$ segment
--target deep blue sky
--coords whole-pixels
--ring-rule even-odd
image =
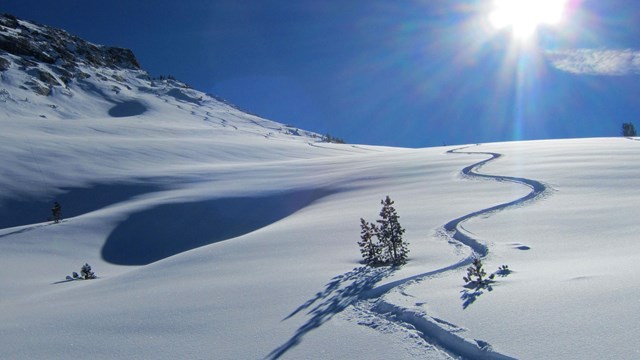
[[[441,0],[401,1],[353,0],[337,1],[305,0],[287,1],[265,0],[162,0],[58,1],[8,0],[0,4],[0,11],[62,29],[95,43],[131,48],[144,68],[153,75],[170,74],[195,88],[224,98],[250,112],[311,131],[329,133],[352,143],[415,147],[511,140],[620,135],[622,122],[640,123],[640,77],[640,0],[572,0],[566,23],[562,27],[540,29],[534,46],[518,50],[508,32],[489,29],[486,18],[493,0]]]

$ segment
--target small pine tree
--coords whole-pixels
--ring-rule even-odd
[[[471,266],[467,268],[467,275],[462,279],[467,283],[471,283],[477,286],[483,286],[487,280],[483,278],[487,275],[486,274],[482,262],[480,258],[475,258]]]
[[[378,243],[373,241],[377,231],[375,224],[370,224],[361,217],[361,241],[357,243],[360,247],[360,250],[366,264],[371,265],[375,265],[381,262],[380,255],[380,247]]]
[[[92,270],[90,265],[87,263],[85,263],[81,268],[81,274],[80,272],[81,278],[82,278],[86,280],[89,279],[94,279],[97,277],[96,276]]]
[[[343,139],[336,137],[332,136],[331,134],[327,133],[323,138],[323,140],[324,142],[341,144],[345,144],[345,142]]]
[[[381,244],[385,249],[385,260],[395,265],[398,265],[406,263],[408,251],[408,243],[403,241],[402,236],[406,230],[399,224],[399,216],[393,206],[394,202],[388,196],[380,202],[383,206],[379,214],[381,218],[376,222],[379,224],[378,233]]]
[[[61,212],[61,205],[56,201],[53,206],[51,210],[52,212],[52,218],[54,222],[55,223],[59,223],[62,217]]]
[[[635,128],[633,124],[633,123],[628,122],[630,123],[623,123],[622,128],[622,132],[623,136],[628,137],[636,137],[637,135],[636,129]]]
[[[375,221],[378,225],[369,223],[361,218],[361,239],[358,243],[360,250],[365,262],[369,265],[379,265],[384,264],[401,265],[406,263],[408,255],[408,243],[403,241],[402,236],[405,231],[400,224],[398,214],[393,206],[394,202],[387,195],[386,199],[380,202],[383,206],[380,212],[380,219]]]

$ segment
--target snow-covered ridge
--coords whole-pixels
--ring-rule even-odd
[[[287,148],[292,143],[302,143],[318,156],[323,152],[305,145],[323,140],[320,135],[243,112],[231,105],[190,87],[175,79],[154,79],[140,67],[131,50],[95,45],[60,30],[18,19],[10,15],[1,15],[0,21],[0,123],[3,129],[0,147],[5,154],[3,167],[8,168],[28,168],[30,180],[23,184],[11,184],[11,173],[0,173],[0,183],[9,190],[0,196],[0,202],[8,198],[45,196],[48,201],[63,188],[94,186],[104,177],[125,179],[123,172],[137,172],[139,177],[152,177],[162,171],[159,163],[186,166],[200,164],[205,157],[210,162],[263,161],[271,156],[263,148]],[[148,167],[141,168],[128,162],[137,155],[147,157]],[[281,150],[279,159],[308,157],[296,151]],[[166,157],[159,157],[152,149],[159,149]],[[170,140],[178,142],[178,146],[168,145]]]
[[[0,18],[0,101],[7,116],[32,118],[63,119],[114,117],[128,117],[141,115],[161,102],[174,104],[190,114],[215,122],[234,123],[233,119],[221,118],[213,113],[220,108],[231,111],[232,105],[196,90],[173,78],[154,79],[141,67],[132,51],[128,49],[93,44],[63,30],[22,20],[4,13]],[[282,133],[317,138],[317,134],[260,119],[256,116],[250,116],[258,127],[265,127]],[[241,117],[248,114],[237,110],[236,117]],[[151,96],[156,96],[155,101],[151,101]]]
[[[29,87],[40,95],[50,95],[54,87],[66,87],[73,81],[92,76],[82,71],[82,67],[139,70],[140,66],[132,51],[128,49],[95,45],[70,34],[63,30],[57,29],[44,25],[40,25],[18,19],[8,14],[0,15],[0,48],[3,52],[4,57],[0,58],[0,69],[4,71],[16,66],[29,73],[32,77]]]

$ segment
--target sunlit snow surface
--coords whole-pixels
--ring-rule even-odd
[[[315,135],[250,115],[194,91],[164,83],[151,87],[131,76],[126,83],[140,86],[116,92],[99,82],[43,98],[18,87],[20,72],[5,71],[0,124],[1,203],[0,258],[0,357],[9,359],[82,358],[105,359],[151,358],[156,359],[377,359],[445,359],[451,356],[539,359],[635,358],[640,350],[637,310],[640,299],[640,248],[637,219],[640,142],[623,138],[561,140],[411,149],[321,143]],[[393,198],[410,247],[410,263],[399,269],[361,267],[358,247],[360,218],[376,220],[384,196]],[[484,248],[487,273],[506,263],[514,272],[496,279],[491,290],[472,292],[461,281],[470,258]],[[65,277],[88,262],[100,278],[90,281],[65,281]],[[446,223],[476,213],[458,226],[461,233],[475,243],[458,242],[443,229]],[[502,177],[493,178],[462,174],[463,169],[492,156],[470,152],[501,154],[473,171]],[[56,225],[46,221],[52,201],[62,202],[64,221]],[[520,202],[532,189],[512,179],[534,180],[545,189],[531,200]]]

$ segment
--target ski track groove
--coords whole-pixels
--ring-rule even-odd
[[[277,359],[291,347],[299,343],[309,327],[315,328],[349,306],[354,307],[385,320],[394,322],[401,326],[415,329],[424,341],[440,349],[453,358],[507,360],[514,358],[494,351],[489,343],[477,339],[473,342],[456,334],[466,330],[442,319],[431,317],[422,311],[398,306],[384,300],[383,296],[392,291],[403,291],[408,285],[424,279],[459,269],[470,264],[475,257],[484,258],[490,253],[488,247],[463,229],[464,222],[477,217],[486,217],[506,209],[527,204],[545,197],[552,191],[550,187],[536,180],[519,177],[483,174],[478,172],[481,167],[503,155],[498,153],[462,151],[470,146],[466,146],[447,151],[448,154],[489,155],[489,158],[465,167],[461,172],[463,178],[488,180],[502,182],[511,182],[529,187],[531,191],[526,195],[514,200],[473,212],[449,221],[437,231],[438,235],[447,238],[452,242],[469,247],[473,251],[470,255],[453,264],[443,268],[391,282],[377,287],[374,286],[380,279],[380,271],[373,270],[373,277],[370,273],[364,283],[355,287],[360,291],[354,292],[352,287],[363,279],[356,279],[349,286],[343,287],[333,281],[323,295],[312,299],[291,314],[287,318],[310,306],[319,299],[329,299],[323,305],[340,303],[339,308],[322,314],[322,321],[318,321],[317,315],[309,322],[301,327],[292,339],[269,355],[267,359]],[[385,277],[391,274],[385,272]]]
[[[511,182],[523,185],[529,187],[531,190],[527,195],[511,201],[473,212],[452,220],[445,224],[439,231],[443,235],[471,248],[474,252],[473,256],[484,257],[488,254],[488,250],[487,246],[467,233],[462,226],[463,223],[472,218],[483,216],[488,216],[511,207],[525,205],[523,204],[542,198],[551,192],[550,187],[536,180],[519,177],[515,177],[499,175],[490,175],[477,172],[484,165],[503,156],[502,154],[489,152],[459,152],[468,147],[463,147],[450,150],[446,153],[453,154],[467,154],[471,155],[482,154],[489,155],[489,158],[468,166],[461,171],[463,177],[471,179],[486,179],[501,182]],[[473,260],[469,257],[469,261]]]
[[[448,150],[449,154],[489,155],[489,158],[465,167],[461,172],[463,178],[488,180],[502,182],[512,182],[529,187],[531,191],[527,194],[517,199],[473,212],[449,221],[438,230],[438,234],[447,238],[451,241],[468,247],[472,250],[472,254],[452,265],[433,271],[417,275],[363,291],[353,302],[352,305],[388,321],[393,321],[401,325],[413,327],[428,344],[434,345],[453,357],[460,357],[464,359],[487,359],[506,360],[515,358],[494,351],[488,342],[476,339],[473,342],[456,334],[465,330],[442,319],[434,318],[421,311],[410,309],[395,305],[382,299],[384,295],[394,290],[402,292],[406,286],[417,281],[461,268],[470,264],[475,257],[484,258],[490,253],[488,247],[462,228],[465,221],[478,217],[487,217],[495,213],[512,207],[519,206],[541,199],[553,191],[550,187],[536,180],[519,177],[483,174],[478,172],[481,167],[503,155],[498,153],[461,151],[469,146]]]

